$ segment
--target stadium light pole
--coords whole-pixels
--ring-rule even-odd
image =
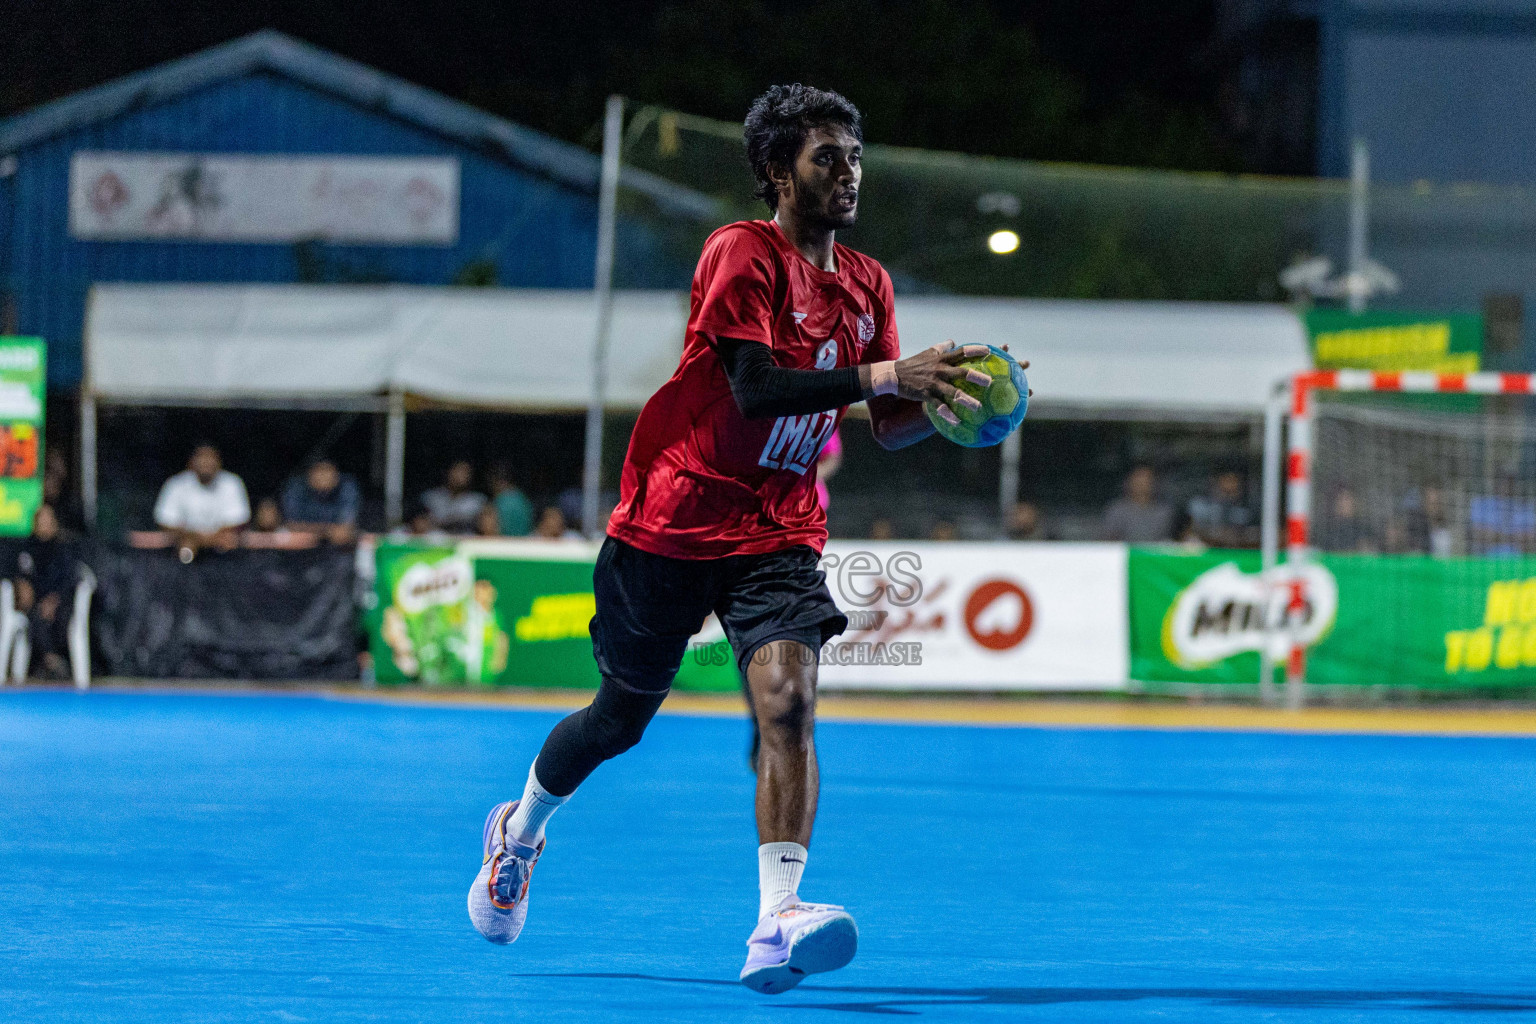
[[[1370,204],[1370,165],[1368,140],[1357,136],[1352,146],[1347,225],[1347,264],[1341,276],[1332,279],[1333,261],[1325,256],[1311,256],[1295,262],[1279,274],[1280,285],[1297,301],[1319,298],[1344,298],[1347,311],[1357,315],[1365,310],[1369,299],[1378,294],[1394,294],[1400,290],[1400,280],[1395,273],[1369,256]]]
[[[1351,164],[1348,267],[1346,280],[1348,311],[1359,314],[1365,310],[1369,287],[1367,274],[1368,250],[1370,165],[1368,142],[1358,137],[1353,140]]]
[[[594,281],[596,316],[592,372],[592,395],[587,412],[584,455],[582,532],[591,540],[598,534],[602,457],[603,424],[608,372],[608,353],[613,304],[612,284],[616,227],[616,204],[619,175],[624,99],[612,94],[606,104],[599,196],[599,209]]]

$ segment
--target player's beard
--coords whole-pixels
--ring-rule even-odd
[[[857,218],[857,205],[850,211],[837,211],[832,208],[832,199],[842,188],[834,184],[824,193],[820,192],[807,180],[795,173],[793,194],[797,219],[809,226],[823,230],[833,231],[854,226]]]

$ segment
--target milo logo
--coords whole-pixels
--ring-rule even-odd
[[[1176,596],[1163,620],[1162,649],[1166,659],[1184,669],[1199,669],[1244,652],[1266,650],[1275,658],[1283,658],[1296,640],[1307,646],[1315,644],[1332,628],[1338,609],[1337,581],[1322,565],[1279,566],[1267,574],[1246,574],[1230,561],[1203,572]]]
[[[458,604],[469,596],[474,580],[473,569],[467,557],[453,556],[434,563],[418,563],[411,566],[403,573],[396,587],[395,602],[405,614],[418,614],[430,606]]]

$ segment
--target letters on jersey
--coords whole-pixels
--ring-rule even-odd
[[[775,420],[769,439],[758,461],[761,466],[803,474],[816,463],[822,447],[837,425],[840,411],[793,416],[783,416]]]

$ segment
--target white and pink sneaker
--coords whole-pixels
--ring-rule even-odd
[[[521,844],[506,835],[504,827],[520,801],[499,803],[487,817],[483,832],[483,864],[468,896],[468,912],[474,927],[489,941],[499,944],[511,943],[518,937],[526,920],[528,891],[532,871],[544,849],[543,840],[535,848]]]
[[[747,941],[749,952],[740,976],[741,982],[755,991],[766,994],[778,994],[794,988],[808,975],[836,970],[850,963],[857,951],[858,931],[854,919],[841,906],[798,902],[798,896],[790,896],[780,907],[778,911],[762,918]]]

